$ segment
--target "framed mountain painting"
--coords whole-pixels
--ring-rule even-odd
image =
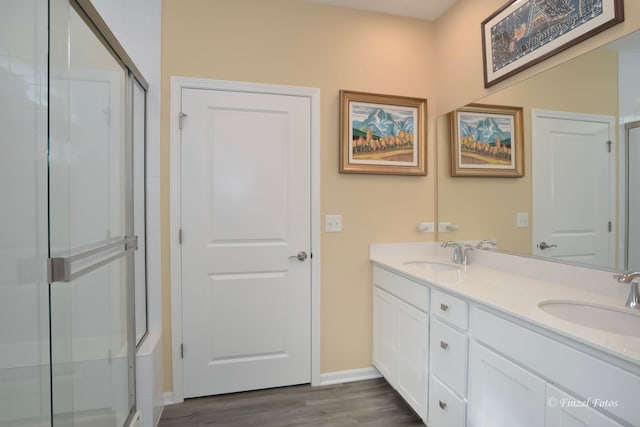
[[[451,134],[451,176],[520,177],[524,176],[523,133],[523,107],[516,107],[493,105],[470,104],[451,113],[450,112]]]
[[[427,175],[426,132],[427,99],[340,90],[340,155],[339,172],[346,173],[390,174],[401,175]]]

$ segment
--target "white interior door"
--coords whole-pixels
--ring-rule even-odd
[[[311,373],[310,310],[311,303],[310,148],[311,134],[310,99],[298,96],[183,88],[182,93],[182,111],[185,115],[182,131],[182,284],[184,396],[191,397],[310,382]]]
[[[609,141],[614,141],[614,118],[607,116],[597,116],[534,110],[532,123],[533,205],[533,254],[601,266],[614,266],[615,259],[613,223],[615,208],[615,189],[614,150]]]

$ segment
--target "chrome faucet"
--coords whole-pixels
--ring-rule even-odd
[[[630,293],[626,302],[625,306],[629,308],[635,308],[640,310],[640,294],[638,286],[640,279],[640,272],[631,272],[623,274],[614,276],[619,283],[630,283]]]
[[[489,249],[486,247],[483,246],[485,245],[489,245],[496,246],[497,244],[496,240],[485,239],[478,242],[475,248],[478,249]]]
[[[456,264],[469,265],[469,257],[468,252],[474,249],[470,246],[466,245],[464,246],[457,242],[453,241],[446,241],[441,244],[441,247],[445,248],[449,247],[453,247],[454,249],[453,255],[452,262]]]

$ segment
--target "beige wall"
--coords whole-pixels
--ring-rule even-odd
[[[532,197],[531,177],[532,173],[531,110],[535,108],[589,114],[617,116],[618,105],[617,62],[617,53],[609,50],[598,49],[568,61],[544,72],[482,98],[480,103],[523,107],[525,176],[521,178],[479,178],[450,176],[450,145],[448,116],[444,115],[437,119],[437,134],[439,156],[438,167],[438,218],[442,221],[455,223],[461,227],[457,230],[439,238],[455,240],[478,240],[490,238],[498,241],[498,249],[507,251],[531,254],[531,228],[516,228],[516,212],[528,213],[532,219],[531,204]]]
[[[342,214],[344,232],[321,235],[321,371],[328,372],[371,366],[371,268],[368,258],[369,242],[416,241],[434,237],[417,233],[418,222],[435,220],[434,154],[430,152],[429,173],[426,177],[338,174],[338,91],[342,89],[428,98],[429,121],[428,140],[434,140],[432,106],[435,92],[434,39],[432,24],[422,21],[319,5],[298,0],[168,0],[163,3],[162,110],[162,218],[164,343],[166,388],[171,390],[169,231],[169,128],[170,76],[181,76],[319,87],[321,91],[321,214]]]
[[[322,234],[321,371],[327,372],[371,366],[371,274],[367,254],[369,242],[418,241],[432,238],[416,232],[418,222],[435,220],[435,116],[470,102],[534,73],[607,42],[640,27],[640,2],[626,2],[626,22],[487,90],[483,88],[480,30],[480,22],[503,4],[505,0],[461,0],[435,23],[319,5],[296,0],[163,0],[161,185],[163,321],[166,389],[171,390],[171,343],[169,245],[169,124],[170,76],[184,76],[318,87],[322,90],[321,119],[321,214],[343,214],[344,232],[340,234]],[[338,92],[343,89],[429,98],[428,134],[429,172],[428,177],[405,177],[362,175],[342,175],[338,173]]]

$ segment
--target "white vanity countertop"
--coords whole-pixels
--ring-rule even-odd
[[[427,261],[450,264],[453,250],[449,248],[441,248],[437,242],[425,243],[370,244],[370,258],[374,263],[395,271],[407,277],[423,281],[434,287],[496,309],[512,316],[570,338],[640,366],[640,337],[625,336],[584,326],[560,319],[541,310],[538,306],[540,302],[548,300],[564,300],[608,306],[638,314],[636,310],[625,309],[624,305],[629,291],[629,285],[618,284],[609,272],[548,262],[484,250],[470,252],[471,263],[457,271],[428,271],[403,264],[412,261]]]

